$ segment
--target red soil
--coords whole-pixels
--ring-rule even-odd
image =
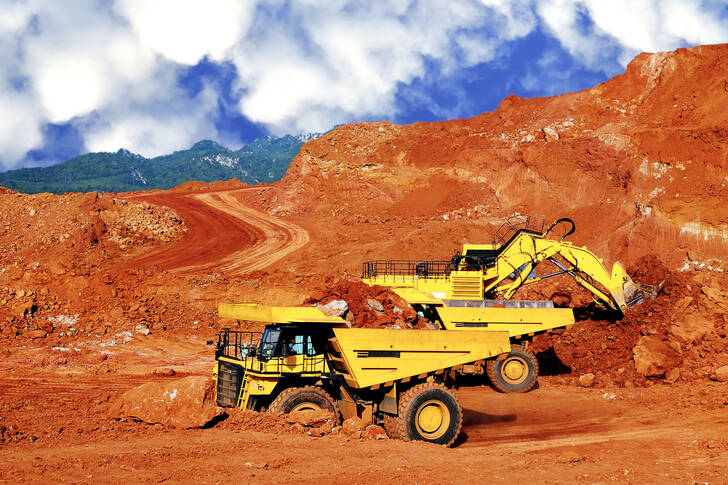
[[[0,479],[89,481],[112,476],[117,480],[221,481],[227,478],[302,481],[459,481],[508,477],[520,481],[722,481],[726,473],[725,384],[712,381],[719,366],[728,365],[728,279],[724,257],[728,240],[728,139],[725,82],[728,77],[728,46],[720,45],[638,56],[621,76],[582,92],[541,99],[506,98],[496,111],[465,120],[397,126],[386,123],[347,124],[304,146],[282,182],[252,189],[235,181],[210,184],[190,183],[170,191],[129,194],[21,195],[0,188],[0,387]],[[213,351],[203,343],[231,321],[218,321],[214,308],[217,301],[248,301],[288,305],[345,299],[361,325],[378,327],[384,320],[365,300],[378,299],[388,320],[399,305],[405,327],[417,322],[388,291],[356,284],[362,261],[373,259],[447,259],[465,242],[489,242],[498,223],[515,212],[575,219],[578,231],[570,238],[611,262],[621,260],[637,282],[664,284],[658,297],[617,319],[589,305],[590,296],[569,280],[555,280],[516,296],[552,299],[575,308],[580,321],[570,329],[534,341],[545,372],[540,389],[524,395],[500,395],[477,386],[458,391],[466,410],[463,438],[455,450],[389,441],[347,443],[342,436],[311,437],[254,433],[242,417],[217,429],[185,431],[110,419],[108,404],[125,391],[147,381],[164,381],[162,369],[174,369],[180,375],[209,375]],[[596,389],[582,389],[575,382],[584,373],[594,373]],[[639,362],[650,351],[671,363]]]

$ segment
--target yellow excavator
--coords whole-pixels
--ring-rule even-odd
[[[494,386],[504,392],[524,392],[534,387],[539,365],[527,346],[534,335],[574,324],[573,310],[555,307],[551,301],[512,299],[520,289],[560,275],[568,275],[590,292],[597,303],[620,313],[656,295],[656,287],[633,282],[620,263],[615,263],[610,272],[603,266],[603,261],[585,247],[576,246],[565,239],[576,231],[572,219],[562,218],[547,227],[543,218],[517,215],[504,222],[496,232],[491,244],[465,244],[461,253],[457,253],[451,260],[429,261],[380,260],[364,262],[362,280],[367,284],[389,287],[406,300],[425,318],[440,329],[449,330],[508,331],[513,355],[489,363],[486,370]],[[554,267],[549,273],[541,271],[543,262]]]
[[[388,286],[408,300],[426,299],[453,300],[510,300],[519,289],[562,274],[568,274],[580,285],[590,291],[598,303],[620,312],[654,296],[654,287],[633,282],[620,263],[615,263],[610,273],[603,265],[603,261],[585,247],[577,247],[564,239],[575,232],[575,223],[569,218],[559,219],[544,230],[543,219],[524,216],[511,217],[497,230],[493,244],[465,244],[462,252],[447,261],[369,261],[364,263],[362,279],[366,284]],[[555,265],[555,271],[537,276],[536,267],[545,262]],[[553,237],[558,227],[565,227],[560,237]]]

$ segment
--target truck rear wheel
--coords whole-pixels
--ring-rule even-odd
[[[401,395],[399,405],[399,415],[395,417],[388,417],[383,420],[390,437],[411,441],[419,440],[449,446],[453,443],[459,434],[462,426],[462,409],[455,395],[441,384],[430,382],[415,386]]]
[[[521,345],[513,345],[509,354],[502,360],[489,360],[487,363],[487,373],[494,388],[501,392],[507,393],[526,392],[532,389],[536,385],[539,369],[538,362],[534,354]]]
[[[315,410],[327,410],[333,413],[337,424],[340,422],[340,415],[338,407],[332,396],[322,389],[315,386],[305,386],[303,387],[295,387],[286,389],[279,394],[269,406],[268,411],[272,413],[288,413],[296,411]]]

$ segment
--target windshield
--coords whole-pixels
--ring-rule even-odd
[[[264,331],[261,341],[259,351],[259,355],[261,359],[267,359],[271,357],[275,354],[276,347],[279,340],[280,339],[281,329],[276,327],[267,327]]]

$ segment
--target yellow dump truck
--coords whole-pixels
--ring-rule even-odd
[[[509,334],[506,330],[482,333],[475,339],[471,330],[440,331],[348,328],[345,319],[325,315],[315,307],[274,307],[251,304],[220,303],[218,307],[220,316],[268,323],[263,332],[247,332],[224,329],[218,336],[214,374],[216,379],[217,401],[220,406],[235,406],[244,409],[282,413],[304,410],[325,409],[344,419],[355,416],[383,425],[390,437],[408,440],[420,440],[450,446],[456,440],[462,425],[462,408],[451,388],[458,373],[511,353]]]

